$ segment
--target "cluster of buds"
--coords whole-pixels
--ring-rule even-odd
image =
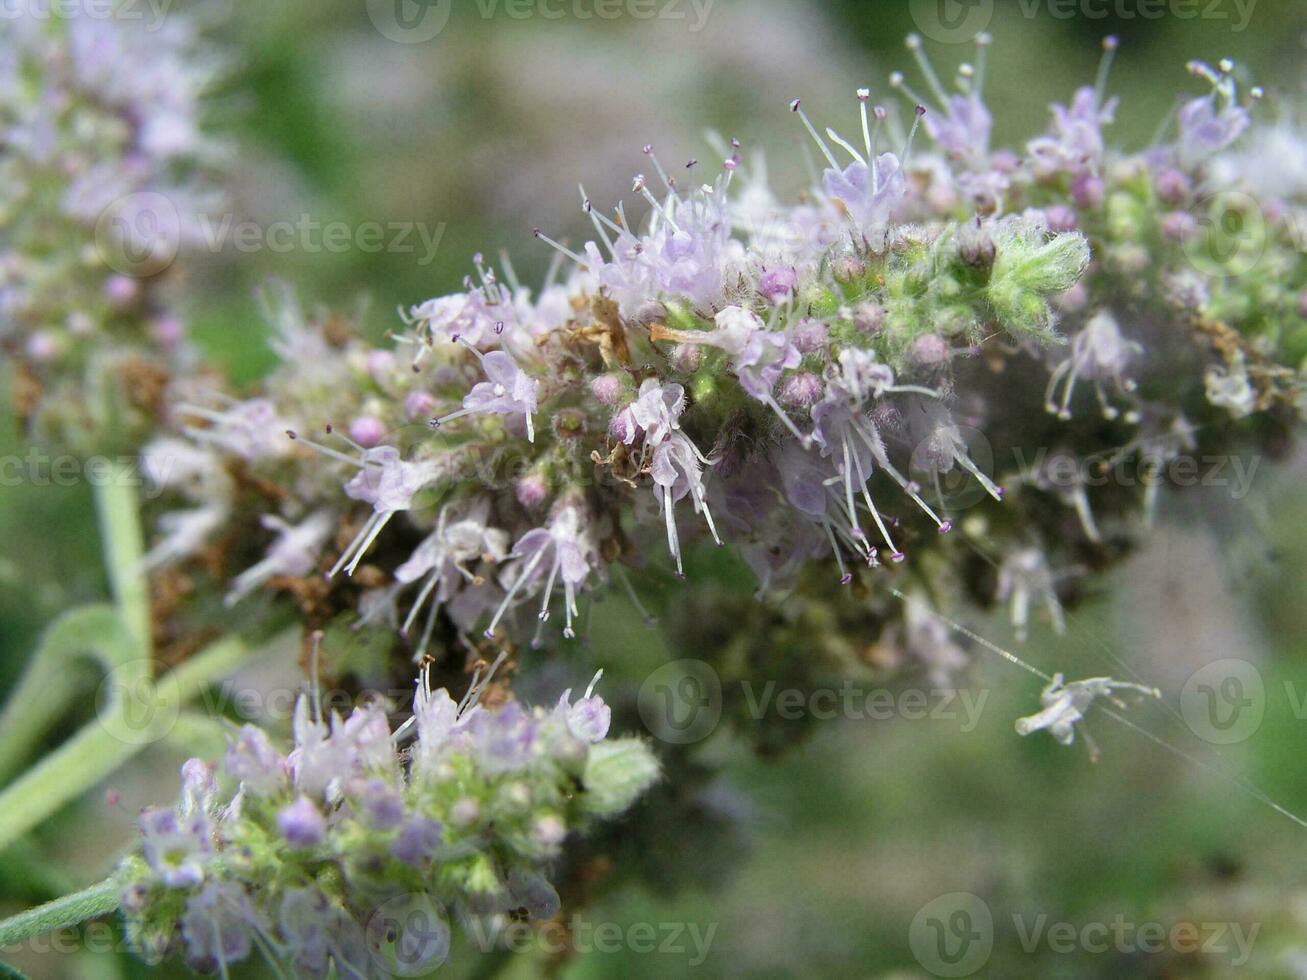
[[[7,192],[0,210],[0,347],[16,366],[18,408],[40,433],[80,451],[103,452],[107,442],[134,443],[158,425],[159,405],[169,372],[184,350],[184,330],[162,287],[173,258],[197,236],[197,214],[216,205],[202,175],[222,154],[222,146],[202,131],[203,99],[219,68],[191,22],[181,17],[150,25],[128,12],[71,5],[54,17],[21,3],[22,12],[6,16],[0,46],[0,174]]]
[[[439,966],[450,949],[450,924],[480,922],[488,936],[494,919],[548,919],[559,911],[559,897],[544,875],[569,836],[628,809],[658,777],[658,764],[646,745],[636,738],[609,739],[610,710],[591,684],[579,700],[566,690],[552,709],[528,709],[511,700],[491,708],[479,703],[493,667],[456,703],[444,689],[431,691],[424,670],[409,719],[392,731],[383,705],[358,708],[348,717],[322,718],[312,693],[299,700],[294,721],[294,748],[282,756],[262,729],[247,725],[231,739],[221,779],[198,758],[184,764],[182,797],[175,807],[148,809],[141,815],[142,848],[122,866],[123,908],[131,941],[151,961],[178,951],[200,972],[222,971],[257,951],[299,976],[382,977],[394,975],[396,960],[408,971]]]

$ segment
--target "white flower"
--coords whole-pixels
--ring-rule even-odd
[[[1076,727],[1096,700],[1104,698],[1120,708],[1125,706],[1112,695],[1117,691],[1132,691],[1160,699],[1160,691],[1133,683],[1115,681],[1107,677],[1093,678],[1065,683],[1063,674],[1057,673],[1041,693],[1040,699],[1043,710],[1034,715],[1018,719],[1015,726],[1018,734],[1025,736],[1040,730],[1046,730],[1062,745],[1073,744]],[[1086,738],[1095,757],[1097,753],[1086,732]]]

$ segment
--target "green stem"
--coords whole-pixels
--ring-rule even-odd
[[[112,877],[87,888],[26,911],[0,922],[0,948],[12,945],[28,938],[71,926],[116,910],[120,901],[120,886]]]
[[[140,521],[139,504],[133,483],[134,475],[124,466],[115,462],[106,478],[95,485],[95,498],[104,557],[115,602],[137,641],[136,647],[142,657],[149,658],[152,653],[151,618],[148,581],[143,567],[144,539]]]
[[[151,673],[151,619],[148,584],[143,567],[144,542],[132,472],[115,461],[94,488],[103,552],[118,617],[128,626],[130,642],[110,645],[103,642],[105,620],[116,612],[113,608],[98,605],[71,611],[51,626],[0,716],[0,785],[25,761],[54,720],[65,711],[77,692],[79,677],[69,667],[88,652],[111,674],[134,657],[147,678]]]
[[[0,786],[4,783],[26,759],[54,721],[63,714],[79,691],[81,679],[74,667],[83,657],[96,661],[107,675],[114,675],[138,656],[131,639],[120,627],[119,613],[109,605],[94,605],[73,610],[60,617],[47,631],[25,672],[0,713]],[[148,662],[141,665],[148,677]]]
[[[0,852],[71,800],[89,790],[148,745],[166,737],[177,720],[182,705],[250,657],[247,646],[238,638],[226,638],[211,646],[161,678],[156,686],[145,676],[124,677],[110,687],[109,698],[99,716],[0,793]],[[126,629],[115,616],[116,629]]]

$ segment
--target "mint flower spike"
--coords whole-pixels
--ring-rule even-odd
[[[1086,679],[1067,683],[1061,673],[1056,673],[1039,695],[1042,709],[1039,713],[1016,720],[1015,727],[1018,734],[1025,736],[1045,729],[1061,744],[1067,746],[1073,744],[1077,729],[1084,737],[1093,760],[1097,760],[1099,752],[1081,723],[1089,709],[1099,700],[1105,700],[1122,709],[1127,706],[1114,696],[1118,692],[1136,692],[1159,700],[1161,695],[1158,689],[1129,682],[1122,682],[1103,677]]]
[[[658,762],[642,740],[610,738],[611,710],[596,691],[602,670],[574,703],[567,689],[552,708],[527,708],[512,700],[490,708],[481,701],[506,653],[486,669],[477,669],[464,697],[456,703],[447,690],[431,690],[428,666],[418,676],[411,717],[392,732],[383,705],[364,705],[345,717],[321,718],[315,686],[296,706],[293,748],[283,757],[259,729],[247,725],[229,744],[221,780],[199,759],[184,765],[182,799],[175,808],[151,810],[142,815],[143,849],[122,866],[123,909],[131,942],[152,960],[180,952],[197,971],[224,971],[257,950],[305,976],[386,977],[383,943],[407,943],[425,951],[433,969],[448,953],[451,922],[488,931],[489,919],[557,915],[561,902],[544,874],[571,836],[624,811],[659,777]],[[419,906],[426,910],[426,922],[400,921],[398,937],[388,929],[390,910]],[[422,936],[444,937],[427,947]]]

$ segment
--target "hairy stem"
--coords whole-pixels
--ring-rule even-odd
[[[104,558],[115,602],[124,620],[129,626],[136,640],[136,647],[142,657],[149,658],[152,652],[151,619],[148,581],[143,567],[144,541],[139,512],[139,501],[132,482],[133,476],[126,467],[114,462],[107,478],[95,484],[95,498]]]
[[[0,921],[0,948],[12,945],[28,938],[77,924],[116,910],[120,899],[120,886],[112,877],[99,883]]]
[[[73,610],[58,619],[47,631],[25,672],[0,713],[0,786],[24,762],[51,724],[62,715],[79,691],[82,682],[75,668],[77,661],[86,658],[97,662],[106,675],[115,679],[118,672],[129,669],[130,660],[141,659],[130,637],[117,627],[121,620],[117,611],[108,605],[96,605]],[[149,675],[148,662],[139,666]]]
[[[139,751],[167,736],[177,721],[182,705],[249,658],[248,647],[237,637],[222,639],[161,678],[156,686],[147,676],[120,671],[97,718],[0,793],[0,852],[62,806],[91,789]],[[127,627],[114,617],[115,628],[123,632]]]

